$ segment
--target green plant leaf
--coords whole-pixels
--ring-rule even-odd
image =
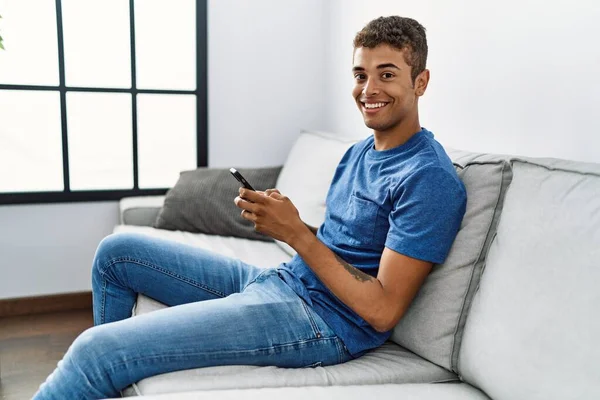
[[[0,37],[0,49],[5,50],[5,49],[2,42],[3,42],[3,39],[1,35]],[[2,19],[2,17],[0,14],[0,19]]]

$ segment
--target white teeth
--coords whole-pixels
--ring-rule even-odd
[[[365,108],[371,109],[378,108],[382,107],[386,105],[386,103],[376,103],[372,104],[364,103]]]

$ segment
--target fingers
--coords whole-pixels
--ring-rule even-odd
[[[288,200],[286,196],[282,195],[277,189],[268,189],[264,192],[248,190],[249,189],[241,188],[239,190],[240,195],[234,199],[236,206],[242,209],[241,216],[245,219],[253,222],[256,224],[257,220],[264,214],[265,208],[275,204],[272,203],[268,203],[274,200],[281,200],[285,201]]]
[[[263,192],[261,191],[254,191],[243,188],[240,188],[239,191],[240,197],[255,203],[265,203],[265,197],[269,197],[278,199],[282,199],[284,197],[278,189],[268,189]]]
[[[234,199],[234,204],[235,202],[236,206],[244,210],[244,211],[248,211],[251,213],[256,213],[257,210],[258,212],[259,205],[252,202],[245,200],[239,196]],[[242,213],[242,217],[244,215],[243,211]]]
[[[254,203],[264,203],[266,198],[267,198],[265,195],[260,192],[258,192],[243,188],[239,188],[239,197]]]
[[[276,193],[281,194],[279,190],[277,189],[268,189],[264,192],[266,196],[270,196],[272,193]]]
[[[256,214],[254,214],[244,209],[241,212],[241,217],[245,219],[254,222],[256,222],[257,217]]]
[[[281,193],[278,189],[267,189],[265,192],[265,193],[268,197],[273,198],[279,200],[284,200],[286,197],[283,195]]]

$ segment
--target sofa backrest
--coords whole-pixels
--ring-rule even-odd
[[[311,226],[318,227],[325,221],[326,197],[337,166],[345,153],[358,140],[339,135],[315,131],[302,131],[292,148],[284,164],[277,181],[276,188],[292,200],[298,210],[303,221]],[[289,254],[293,256],[297,252],[284,242],[276,241],[279,246]]]
[[[495,400],[600,399],[600,290],[598,286],[600,279],[600,165],[552,159],[511,158],[513,180],[507,191],[496,235],[490,247],[484,272],[467,318],[459,359],[458,370],[463,380],[483,390]]]
[[[463,330],[471,302],[485,264],[485,259],[489,246],[496,231],[497,223],[502,211],[503,198],[512,176],[510,165],[501,159],[494,160],[470,161],[478,155],[471,153],[458,153],[447,150],[467,191],[467,207],[461,226],[447,258],[443,264],[435,265],[407,311],[392,332],[391,340],[427,359],[450,370],[457,372],[457,363]]]

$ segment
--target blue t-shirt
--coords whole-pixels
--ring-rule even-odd
[[[410,257],[435,263],[443,263],[459,229],[466,208],[466,191],[445,151],[428,130],[422,129],[403,144],[391,149],[380,151],[375,150],[373,136],[353,145],[344,155],[337,168],[327,195],[325,222],[319,227],[317,238],[348,263],[373,277],[377,276],[381,255],[385,247]],[[287,284],[314,309],[342,340],[351,354],[356,357],[368,350],[380,346],[389,338],[391,331],[379,333],[334,295],[320,280],[300,256],[296,255],[292,260],[279,266],[279,270]]]

